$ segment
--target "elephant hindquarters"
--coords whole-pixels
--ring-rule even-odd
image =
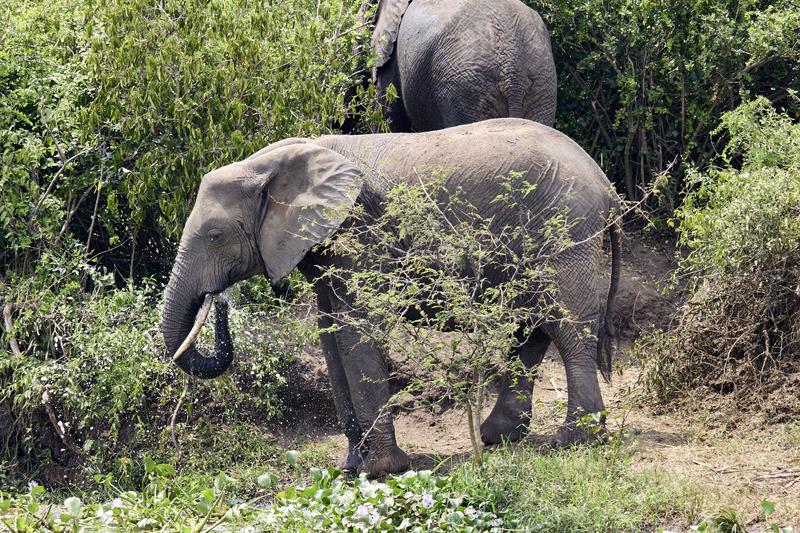
[[[460,0],[452,9],[427,1],[411,2],[401,25],[395,52],[403,105],[413,128],[418,131],[428,131],[496,118],[527,118],[551,126],[554,120],[556,101],[556,74],[547,30],[538,14],[517,1],[478,2],[469,0]]]

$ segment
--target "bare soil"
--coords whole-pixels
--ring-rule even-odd
[[[665,412],[657,412],[646,406],[637,387],[638,369],[627,361],[626,352],[638,336],[653,327],[666,327],[680,299],[680,291],[665,296],[664,291],[675,265],[675,250],[671,240],[634,233],[624,240],[623,267],[615,319],[620,340],[619,358],[624,369],[614,375],[613,383],[600,385],[610,414],[609,430],[621,432],[634,449],[632,469],[656,469],[689,482],[703,495],[707,509],[735,508],[753,531],[763,531],[766,525],[760,521],[760,501],[766,498],[776,503],[776,513],[771,518],[783,525],[800,526],[800,425],[765,425],[754,417],[751,424],[738,418],[734,426],[729,415],[736,408]],[[329,455],[332,464],[344,455],[347,441],[337,428],[322,353],[312,349],[299,360],[289,386],[291,407],[284,426],[272,428],[278,438],[287,445],[300,448],[311,445],[320,447]],[[416,468],[428,468],[469,459],[470,445],[465,411],[454,406],[439,413],[426,409],[400,411],[394,421],[399,443],[411,456]],[[532,431],[542,435],[553,432],[563,418],[566,395],[566,379],[558,354],[551,349],[540,368],[534,391],[535,400]],[[485,415],[495,399],[489,398]]]

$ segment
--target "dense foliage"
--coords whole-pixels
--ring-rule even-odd
[[[681,244],[690,250],[681,263],[681,273],[692,280],[693,297],[678,311],[678,322],[672,331],[653,335],[642,347],[649,364],[644,381],[660,400],[668,400],[699,390],[733,394],[740,409],[758,405],[771,419],[791,419],[800,409],[794,391],[800,382],[800,291],[800,125],[785,114],[777,113],[765,98],[758,98],[723,116],[722,125],[731,139],[723,153],[728,163],[702,172],[692,171],[687,178],[694,188],[676,214]]]
[[[362,57],[354,51],[367,31],[357,17],[359,2],[294,0],[281,3],[227,0],[208,2],[66,2],[4,0],[1,8],[11,18],[0,30],[0,242],[0,297],[5,323],[0,362],[0,417],[4,458],[22,452],[28,462],[63,460],[62,455],[100,455],[117,447],[124,420],[129,434],[139,416],[162,417],[175,404],[180,388],[175,371],[162,359],[164,350],[158,325],[160,289],[141,279],[148,271],[163,276],[171,263],[170,240],[179,234],[201,176],[208,170],[241,158],[277,138],[323,133],[360,100],[346,103],[343,96]],[[271,353],[270,357],[246,359],[229,382],[251,395],[247,402],[269,415],[279,412],[275,396],[292,353],[314,337],[285,324],[252,337],[239,336],[244,351]],[[239,327],[286,312],[258,305],[240,310]],[[252,296],[269,298],[269,287],[261,286]],[[196,390],[200,399],[224,384]],[[120,289],[126,277],[140,286]]]
[[[666,1],[644,0],[525,0],[542,15],[550,31],[559,79],[559,104],[555,126],[575,139],[593,156],[629,199],[639,199],[653,174],[671,168],[672,183],[663,189],[668,210],[678,205],[684,170],[694,165],[704,166],[714,158],[720,140],[708,134],[717,127],[720,114],[736,107],[743,97],[764,95],[775,104],[797,113],[800,106],[789,98],[788,88],[800,89],[800,4],[795,0],[672,0]]]
[[[17,316],[17,330],[41,336],[44,351],[36,351],[33,338],[30,346],[23,343],[24,356],[0,359],[0,423],[3,427],[2,461],[48,477],[54,465],[75,465],[75,461],[86,461],[105,468],[126,469],[118,460],[139,448],[168,455],[175,454],[169,441],[170,416],[188,378],[162,356],[165,350],[160,330],[159,291],[149,285],[139,289],[114,290],[106,278],[106,285],[96,287],[90,295],[75,287],[73,292],[64,290],[47,301],[40,299],[37,310],[25,310]],[[281,414],[283,405],[279,397],[289,363],[316,338],[312,327],[294,318],[289,309],[271,306],[269,289],[252,282],[240,288],[249,293],[246,301],[236,289],[232,294],[231,329],[236,338],[237,361],[229,375],[214,382],[192,381],[189,398],[180,412],[178,420],[213,414],[231,423],[246,418],[267,419]],[[180,437],[196,444],[202,443],[203,424],[194,424]],[[201,342],[210,342],[210,332]],[[193,404],[202,406],[195,414]]]
[[[4,191],[14,191],[0,199],[0,272],[7,276],[30,274],[44,248],[71,247],[64,235],[70,233],[86,243],[87,252],[102,251],[104,263],[124,267],[123,275],[131,275],[141,252],[163,272],[167,263],[163,249],[148,250],[148,243],[164,244],[178,236],[201,176],[210,169],[242,158],[272,141],[291,136],[319,134],[343,118],[349,108],[343,96],[362,57],[352,52],[366,31],[357,24],[358,2],[295,0],[279,3],[225,0],[210,2],[26,2],[7,0],[4,12],[13,15],[0,40],[0,138],[4,162],[0,179]]]

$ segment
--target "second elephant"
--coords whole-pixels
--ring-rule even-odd
[[[376,56],[376,80],[379,91],[384,94],[392,83],[400,97],[388,105],[386,112],[391,132],[430,131],[495,118],[527,118],[552,127],[556,108],[556,73],[548,31],[538,13],[517,0],[383,0],[379,3],[373,39]]]

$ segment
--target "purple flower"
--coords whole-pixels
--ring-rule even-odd
[[[358,506],[358,507],[355,514],[357,517],[361,517],[369,514],[370,512],[370,508],[371,507],[366,504],[362,504]]]
[[[426,492],[423,493],[422,501],[422,505],[426,508],[430,508],[434,503],[434,499],[430,493]]]

